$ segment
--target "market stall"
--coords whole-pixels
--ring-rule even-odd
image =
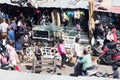
[[[63,31],[63,27],[59,27],[57,26],[53,23],[49,24],[51,25],[42,25],[36,26],[32,28],[32,35],[33,39],[42,39],[51,40],[55,37],[62,37],[62,35],[61,35]]]

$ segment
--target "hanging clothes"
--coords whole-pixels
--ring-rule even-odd
[[[55,23],[55,17],[53,12],[51,12],[52,22],[53,23]]]
[[[74,11],[74,17],[76,20],[77,16],[76,11]]]
[[[66,13],[69,18],[71,15],[70,11],[67,11]]]
[[[78,10],[79,11],[74,11],[74,18],[76,19],[80,19],[80,11]]]
[[[83,11],[80,11],[80,18],[83,14]]]
[[[63,16],[63,22],[65,20],[69,20],[69,18],[64,11]]]
[[[60,14],[61,13],[57,12],[57,26],[61,26]]]
[[[72,18],[73,16],[74,18],[74,11],[71,11],[70,13]]]
[[[64,11],[63,16],[63,21],[64,27],[68,25],[69,18]]]
[[[78,9],[77,14],[77,19],[80,19],[80,11]]]
[[[61,24],[60,16],[60,12],[55,10],[52,12],[51,11],[52,23],[54,23],[58,26],[62,25]]]

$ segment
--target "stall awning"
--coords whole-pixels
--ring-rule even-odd
[[[74,9],[79,8],[88,9],[88,5],[89,7],[88,2],[87,0],[82,0],[81,2],[81,0],[76,3],[75,4],[75,0],[57,0],[53,1],[49,0],[48,1],[44,3],[40,3],[40,1],[38,1],[37,5],[38,3],[38,7],[44,7],[51,8],[49,7],[58,8],[67,8]]]
[[[120,14],[120,6],[113,6],[108,10],[106,10],[98,9],[98,6],[96,6],[94,10],[96,11],[105,12],[109,12],[113,13]]]
[[[89,9],[89,8],[88,5],[89,7],[88,0],[82,0],[78,1],[75,5],[74,1],[76,0],[54,0],[56,1],[50,0],[34,0],[38,2],[36,2],[37,7],[44,8],[42,7],[47,8],[65,8],[74,9],[78,8],[85,9]],[[120,14],[120,0],[115,1],[117,0],[112,0],[112,8],[108,10],[102,10],[97,8],[99,7],[95,7],[95,9],[93,10],[103,12],[108,12]],[[20,6],[17,4],[11,3],[11,0],[0,0],[0,4],[6,3],[7,4],[15,5]],[[95,2],[95,4],[101,4],[99,2]],[[26,4],[23,6],[28,6]]]
[[[76,3],[75,4],[75,0],[54,0],[56,1],[50,0],[34,0],[36,1],[32,0],[28,0],[28,2],[31,1],[29,2],[33,1],[35,2],[31,2],[36,5],[38,6],[36,7],[45,8],[67,8],[74,9],[79,8],[88,9],[88,5],[89,7],[88,2],[87,0],[82,0],[81,2],[81,0]],[[17,5],[20,6],[18,4],[12,3],[11,4],[11,0],[0,0],[0,4],[7,3],[5,4]],[[28,6],[26,4],[22,6]]]

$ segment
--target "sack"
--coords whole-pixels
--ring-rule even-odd
[[[72,57],[70,63],[71,63],[75,64],[77,60],[77,58],[76,57]]]

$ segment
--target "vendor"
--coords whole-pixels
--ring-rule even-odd
[[[82,63],[82,72],[81,70],[82,74],[83,75],[87,75],[87,68],[91,67],[92,65],[92,59],[90,54],[88,50],[89,49],[85,50],[84,50],[83,54],[84,56],[78,59],[78,63]]]

